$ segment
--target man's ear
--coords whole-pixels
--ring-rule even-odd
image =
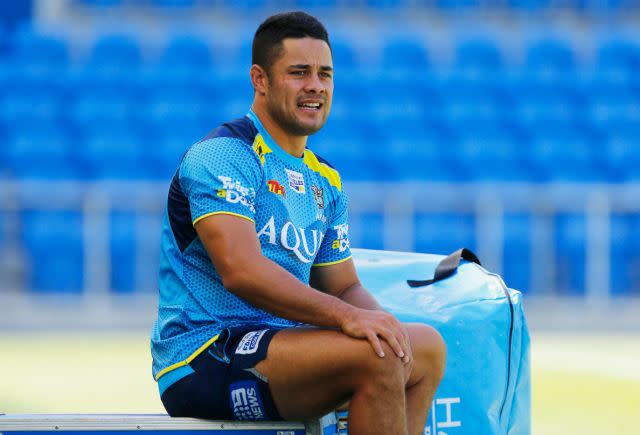
[[[268,77],[266,71],[260,66],[256,64],[251,66],[250,73],[251,81],[255,92],[262,95],[265,95],[268,84]]]

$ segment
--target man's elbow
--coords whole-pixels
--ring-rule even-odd
[[[216,269],[222,281],[224,288],[233,293],[241,292],[243,289],[250,288],[255,275],[250,269],[251,262],[244,259],[238,259],[228,258],[215,263]]]

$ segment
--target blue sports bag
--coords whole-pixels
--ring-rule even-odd
[[[522,306],[521,293],[506,287],[501,277],[482,268],[474,254],[465,249],[446,257],[436,255],[353,249],[354,259],[362,283],[376,298],[382,306],[403,321],[426,323],[436,328],[444,337],[448,350],[445,376],[436,393],[424,431],[424,435],[493,435],[497,434],[522,435],[531,434],[529,336]]]

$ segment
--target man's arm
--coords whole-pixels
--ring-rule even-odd
[[[380,338],[386,341],[398,356],[402,357],[409,352],[404,336],[404,328],[393,316],[382,311],[362,309],[350,304],[331,294],[320,292],[304,284],[279,265],[262,255],[254,224],[245,218],[223,214],[217,214],[198,221],[195,228],[227,290],[260,308],[275,315],[295,321],[325,327],[340,329],[350,337],[368,339],[376,352],[381,358],[384,354],[380,342]]]
[[[328,294],[330,294],[353,306],[367,310],[375,310],[382,311],[382,309],[375,299],[361,283],[359,279],[352,258],[343,262],[326,266],[317,266],[312,268],[310,279],[310,285],[314,288]],[[409,336],[406,328],[402,327],[402,347],[407,350],[406,354],[402,361],[409,362],[412,358]]]

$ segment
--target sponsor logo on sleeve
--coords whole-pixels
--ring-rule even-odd
[[[251,380],[232,383],[230,386],[230,401],[235,419],[240,420],[265,420],[267,417],[257,385],[258,382]]]
[[[239,203],[255,213],[255,207],[254,203],[255,199],[255,189],[242,186],[241,182],[226,176],[218,176],[218,178],[222,184],[222,188],[217,190],[216,195],[220,198],[226,199],[227,202],[234,204]]]
[[[276,180],[268,180],[267,183],[270,192],[281,196],[286,197],[286,194],[285,187],[282,185]]]
[[[337,237],[332,243],[332,249],[340,251],[338,252],[343,252],[350,247],[350,242],[348,236],[348,224],[343,224],[337,225],[332,228],[337,232]]]
[[[285,169],[288,179],[289,187],[297,193],[302,194],[306,193],[304,178],[303,174],[299,172],[294,171],[287,169]]]
[[[258,348],[261,339],[267,331],[266,328],[265,330],[253,331],[248,333],[243,336],[238,345],[235,352],[237,354],[251,354],[256,352]]]

